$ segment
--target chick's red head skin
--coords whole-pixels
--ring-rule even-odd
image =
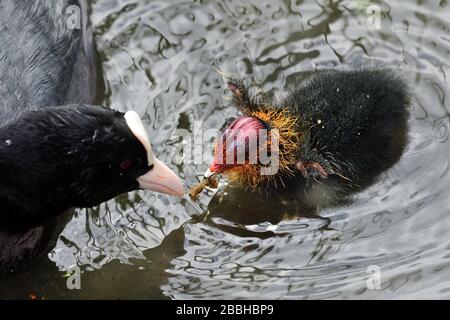
[[[222,132],[217,140],[215,147],[215,153],[214,158],[209,168],[212,173],[221,173],[243,165],[256,164],[258,160],[258,149],[261,143],[266,143],[266,141],[260,141],[261,132],[268,129],[267,124],[258,118],[250,116],[241,116],[235,120]]]

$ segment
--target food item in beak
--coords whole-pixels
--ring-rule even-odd
[[[199,196],[199,195],[203,190],[206,187],[217,188],[218,186],[218,182],[214,175],[211,175],[207,178],[206,173],[201,182],[192,186],[189,192],[189,195],[192,200],[197,200]]]

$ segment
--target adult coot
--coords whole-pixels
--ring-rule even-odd
[[[5,0],[0,3],[0,208],[0,273],[16,269],[43,251],[48,243],[52,218],[72,207],[87,207],[96,205],[121,193],[140,188],[181,196],[184,190],[177,176],[155,157],[145,130],[138,115],[132,111],[125,113],[87,104],[93,103],[95,94],[95,67],[93,39],[87,20],[86,2],[73,1],[23,1]]]

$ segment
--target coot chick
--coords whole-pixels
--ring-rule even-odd
[[[181,196],[183,188],[177,176],[154,156],[148,136],[138,115],[133,110],[124,113],[93,105],[96,91],[95,49],[87,19],[88,15],[85,1],[65,0],[58,1],[42,0],[30,2],[5,0],[0,5],[0,208],[0,274],[20,269],[32,259],[45,252],[55,227],[54,218],[71,208],[94,206],[119,194],[140,188]]]
[[[270,197],[275,196],[288,199],[299,199],[314,206],[332,203],[342,200],[345,196],[370,184],[376,176],[391,166],[399,159],[406,144],[406,139],[409,98],[407,85],[394,71],[387,69],[357,69],[355,70],[331,70],[319,72],[297,86],[279,104],[263,93],[252,98],[241,81],[229,80],[227,85],[233,96],[234,106],[244,114],[235,120],[221,133],[216,142],[214,159],[205,175],[208,179],[219,173],[227,174],[232,182],[236,182],[253,191],[259,192]],[[261,152],[270,156],[275,155],[278,165],[275,171],[268,170],[273,164],[266,160],[262,161]],[[256,156],[250,148],[252,141],[258,144]],[[267,130],[267,136],[257,136]],[[238,161],[239,152],[245,156]]]

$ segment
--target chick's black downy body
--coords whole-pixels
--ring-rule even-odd
[[[387,69],[358,69],[354,70],[338,70],[320,71],[301,83],[295,85],[285,99],[278,103],[250,96],[240,81],[229,80],[228,86],[233,95],[234,105],[246,115],[255,116],[255,111],[268,107],[285,110],[297,118],[297,125],[295,129],[299,135],[299,141],[294,162],[290,164],[290,170],[281,170],[265,183],[259,184],[257,190],[269,196],[277,195],[283,198],[299,198],[314,205],[339,201],[351,192],[367,186],[382,172],[394,164],[400,157],[406,144],[407,123],[409,98],[408,89],[405,83],[394,71]],[[279,152],[283,152],[282,145]]]

